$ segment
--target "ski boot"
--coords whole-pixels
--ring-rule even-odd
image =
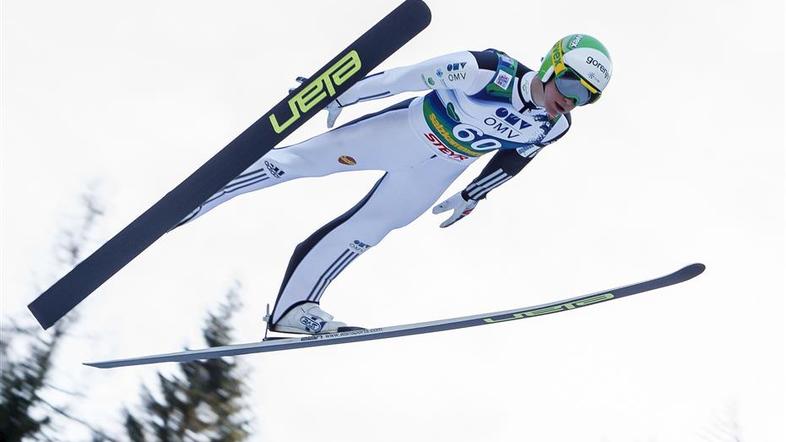
[[[340,321],[333,321],[334,317],[320,308],[319,304],[312,302],[307,302],[294,307],[282,317],[274,324],[270,323],[270,314],[268,313],[265,317],[269,331],[285,333],[306,334],[311,335],[335,333],[363,329],[360,327],[351,327]]]

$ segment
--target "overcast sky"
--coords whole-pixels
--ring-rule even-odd
[[[611,51],[615,76],[598,104],[574,111],[571,133],[542,152],[521,174],[493,192],[471,215],[448,229],[437,228],[445,216],[424,215],[406,228],[394,232],[334,281],[323,299],[325,309],[348,323],[369,326],[385,326],[515,308],[588,293],[660,275],[695,261],[707,263],[706,274],[679,286],[575,312],[502,325],[382,341],[243,357],[253,391],[256,441],[370,440],[537,441],[698,441],[734,408],[744,441],[784,441],[784,6],[775,1],[654,1],[465,2],[430,0],[432,25],[383,64],[387,69],[458,50],[500,48],[533,69],[557,38],[579,31],[599,37]],[[207,2],[14,1],[2,2],[2,269],[2,314],[26,315],[25,305],[56,279],[52,250],[58,232],[78,215],[79,194],[97,181],[108,212],[95,234],[97,246],[130,222],[286,95],[296,76],[310,75],[397,5],[399,1]],[[186,345],[197,347],[205,311],[218,305],[234,279],[241,280],[244,309],[234,322],[238,342],[259,340],[265,304],[273,302],[293,248],[314,230],[355,204],[381,173],[363,172],[294,182],[236,199],[192,224],[166,236],[79,306],[81,319],[58,360],[61,386],[90,394],[74,411],[111,430],[120,426],[120,405],[135,405],[140,382],[177,367],[170,364],[103,371],[81,366],[81,362],[174,351]],[[323,112],[286,140],[289,145],[326,130]],[[338,123],[381,108],[397,98],[347,108]],[[444,194],[448,197],[475,177],[487,160],[481,159]],[[75,428],[72,439],[87,437]]]

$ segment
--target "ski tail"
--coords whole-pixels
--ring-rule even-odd
[[[43,328],[48,328],[61,318],[201,204],[327,105],[335,97],[343,93],[426,27],[432,18],[430,12],[423,0],[407,0],[399,6],[303,83],[179,185],[79,264],[27,306]],[[312,32],[295,28],[291,32]]]

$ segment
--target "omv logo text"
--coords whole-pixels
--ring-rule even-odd
[[[521,136],[520,131],[531,126],[531,124],[525,121],[505,108],[497,108],[494,115],[486,117],[483,121],[486,126],[495,132],[500,136],[510,140]]]

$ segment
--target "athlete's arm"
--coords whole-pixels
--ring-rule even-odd
[[[516,150],[501,150],[496,153],[482,171],[461,193],[465,200],[473,200],[478,201],[486,198],[487,193],[509,180],[518,173],[533,159],[537,152],[523,156]]]
[[[328,105],[328,127],[332,127],[343,107],[362,102],[388,97],[401,93],[427,90],[450,89],[457,90],[469,95],[475,94],[485,86],[496,71],[497,59],[496,50],[487,50],[482,52],[464,51],[453,53],[430,59],[414,65],[396,68],[370,75],[359,81],[351,88]]]
[[[510,149],[497,151],[478,177],[469,184],[461,194],[465,199],[478,201],[485,198],[487,193],[510,179],[521,171],[535,156],[542,148],[560,139],[569,129],[571,122],[570,114],[565,114],[557,121],[542,141],[527,148]]]
[[[447,227],[472,213],[480,200],[485,199],[488,193],[492,190],[506,182],[519,173],[537,154],[543,147],[556,141],[566,133],[570,125],[570,115],[566,113],[541,142],[525,148],[498,150],[478,176],[464,189],[434,207],[431,213],[438,214],[453,209],[452,215],[439,226],[443,228]]]
[[[405,92],[419,91],[433,89],[454,89],[469,93],[476,92],[485,85],[485,79],[481,77],[476,57],[469,51],[462,51],[430,59],[414,65],[396,68],[370,75],[359,81],[351,88],[337,99],[339,105],[343,107],[359,102],[372,100],[390,96]]]
[[[519,172],[530,162],[537,152],[537,149],[523,157],[517,150],[499,150],[482,171],[478,177],[463,190],[455,194],[446,200],[438,204],[432,209],[432,213],[437,214],[452,210],[452,215],[439,226],[443,228],[447,227],[472,213],[480,200],[484,199],[489,191],[507,181]]]

